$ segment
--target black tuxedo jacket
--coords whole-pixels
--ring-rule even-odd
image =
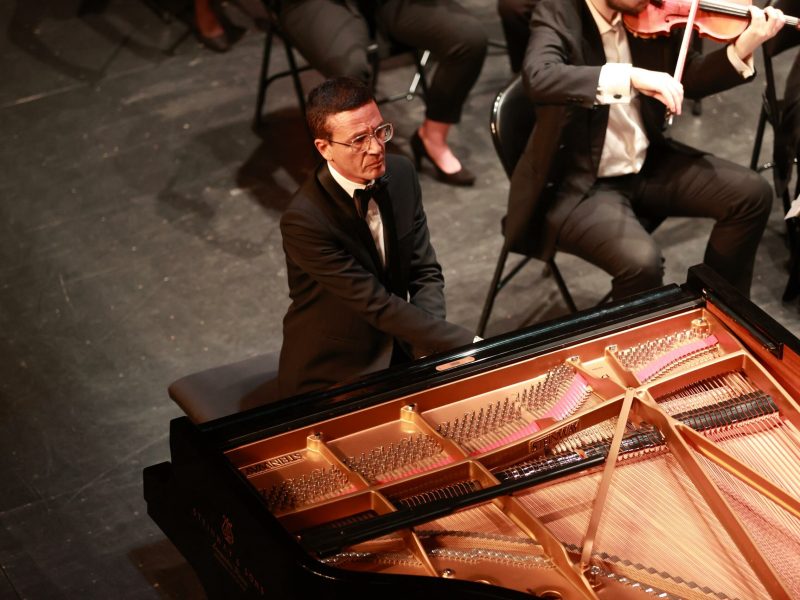
[[[353,200],[333,179],[324,162],[301,187],[282,216],[280,225],[286,259],[291,304],[283,322],[283,344],[280,357],[279,384],[282,397],[322,388],[390,366],[396,340],[415,358],[473,342],[473,334],[464,328],[445,321],[444,280],[430,240],[416,172],[408,159],[398,155],[386,155],[388,181],[385,190],[376,197],[383,221],[387,268],[382,267],[377,249],[364,219],[358,217]]]
[[[609,107],[595,104],[600,70],[606,61],[599,31],[584,0],[541,0],[534,11],[531,22],[531,39],[527,48],[521,76],[531,99],[536,105],[537,123],[512,177],[505,232],[512,251],[544,259],[552,256],[561,226],[568,215],[591,188],[595,181],[608,121]],[[725,90],[745,81],[730,63],[724,47],[707,55],[689,51],[682,79],[686,98],[698,98]],[[682,30],[669,37],[642,39],[627,33],[634,66],[656,71],[673,73],[679,52]],[[647,161],[657,160],[657,153],[666,149],[701,154],[700,152],[666,138],[663,132],[666,110],[663,104],[652,98],[640,94],[642,118],[650,141]]]

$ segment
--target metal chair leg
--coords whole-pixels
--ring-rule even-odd
[[[497,294],[502,287],[501,283],[501,279],[509,251],[505,242],[498,258],[498,260],[482,311],[476,332],[476,335],[483,337],[490,315],[492,311],[494,302]]]
[[[786,221],[790,248],[790,253],[789,276],[783,296],[783,302],[789,302],[795,300],[800,294],[800,244],[798,240],[798,218],[793,218]]]
[[[256,109],[254,117],[254,124],[259,128],[262,123],[262,113],[265,100],[266,89],[268,84],[267,75],[274,35],[271,26],[266,34],[265,43],[259,77],[259,85],[256,104]]]
[[[427,95],[427,82],[425,76],[425,69],[430,57],[430,50],[424,50],[420,55],[415,49],[413,52],[416,70],[412,79],[406,91],[378,99],[378,104],[382,104],[402,100],[412,100],[418,93],[416,88],[421,88],[423,96]],[[377,46],[374,44],[374,51],[372,46],[368,47],[368,55],[372,68],[373,73],[372,80],[373,92],[377,87],[377,82],[379,71],[377,53]]]
[[[571,312],[574,313],[579,312],[571,294],[568,289],[559,269],[556,264],[553,257],[546,262],[555,280],[564,301]]]
[[[287,59],[290,69],[290,73],[294,84],[295,90],[302,115],[305,117],[306,109],[304,90],[303,90],[299,75],[302,70],[305,70],[309,67],[298,68],[293,49],[290,43],[284,39],[284,43]]]
[[[416,72],[409,87],[406,98],[411,101],[416,94],[417,87],[421,87],[423,91],[423,95],[427,97],[427,82],[424,76],[426,66],[430,57],[430,50],[424,50],[421,57],[420,57],[415,53]]]
[[[371,77],[370,83],[373,95],[376,93],[378,83],[380,56],[380,52],[378,42],[373,42],[367,46],[367,59],[370,65]]]
[[[272,82],[282,77],[291,76],[301,113],[305,116],[306,108],[305,96],[300,77],[301,72],[308,70],[312,67],[306,64],[299,66],[291,43],[279,33],[274,30],[275,25],[271,25],[266,33],[264,50],[259,77],[259,85],[254,118],[254,126],[259,129],[263,123],[262,119],[267,89]],[[280,38],[283,43],[289,68],[271,75],[268,75],[272,47],[275,37]]]
[[[758,161],[760,156],[767,119],[767,113],[766,108],[762,105],[757,126],[754,145],[750,163],[750,169],[754,170],[758,170]]]

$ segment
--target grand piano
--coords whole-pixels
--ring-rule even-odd
[[[685,285],[674,285],[378,373],[334,389],[296,397],[204,423],[181,417],[170,422],[170,460],[144,470],[144,491],[149,514],[194,568],[210,598],[413,598],[505,599],[800,598],[800,341],[705,267],[690,268]]]

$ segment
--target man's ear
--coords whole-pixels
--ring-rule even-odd
[[[324,139],[316,138],[314,141],[315,146],[319,152],[326,161],[330,161],[332,158],[332,145],[329,141]]]

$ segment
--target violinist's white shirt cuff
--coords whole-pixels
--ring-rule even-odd
[[[727,55],[732,65],[743,78],[748,78],[753,76],[755,72],[753,59],[752,55],[745,61],[739,58],[739,57],[735,51],[733,43],[727,46]]]
[[[629,103],[632,97],[631,88],[631,79],[632,65],[625,63],[606,63],[601,69],[598,82],[596,102],[601,105],[614,104]]]

